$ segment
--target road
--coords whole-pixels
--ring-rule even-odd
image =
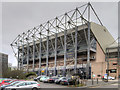
[[[112,81],[110,82],[112,83],[107,83],[109,84],[105,83],[103,85],[103,82],[99,82],[100,85],[97,85],[97,84],[94,86],[91,87],[87,86],[90,88],[118,88],[118,82]],[[41,89],[42,88],[70,88],[70,87],[63,85],[52,83],[46,83],[40,82]],[[115,82],[113,85],[112,82]],[[79,88],[83,88],[85,87],[81,87]],[[90,83],[89,83],[90,85],[92,84]],[[95,82],[94,83],[95,85]],[[102,84],[101,85],[101,83],[102,83]]]
[[[42,88],[70,88],[68,86],[62,85],[51,83],[46,83],[40,82],[41,89]]]

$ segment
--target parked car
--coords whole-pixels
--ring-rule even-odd
[[[34,77],[34,81],[36,81],[41,80],[39,79],[43,76],[39,76],[35,78]]]
[[[4,84],[2,84],[2,86],[12,84],[13,82],[20,81],[26,81],[24,80],[12,80],[8,83]]]
[[[16,84],[20,82],[23,82],[21,81],[16,81],[12,82],[12,83],[7,85],[3,85],[1,86],[1,90],[5,90],[6,87],[14,86]]]
[[[63,78],[60,82],[60,84],[65,85],[69,85],[69,80],[70,82],[71,78]]]
[[[2,80],[2,83],[1,81],[0,86],[4,84],[10,84],[8,83],[12,80],[7,79],[9,80]]]
[[[115,77],[108,76],[108,79],[111,80],[115,80]],[[104,79],[107,80],[107,76],[104,76]]]
[[[55,80],[56,85],[57,84],[60,84],[61,80],[66,79],[66,77],[60,77],[60,78]]]
[[[14,80],[12,80],[7,83],[4,83],[0,86],[7,85],[8,85],[15,81],[18,81],[16,79]]]
[[[7,80],[9,78],[0,78],[0,84],[3,80]]]
[[[44,77],[46,78],[42,81],[45,83],[47,83],[50,78],[51,77]]]
[[[56,80],[60,78],[56,77],[52,77],[50,78],[49,78],[48,82],[50,83],[54,83],[55,81]]]
[[[38,90],[40,88],[40,84],[38,82],[34,81],[22,81],[12,86],[8,87],[6,87],[6,90],[11,90],[16,89],[14,90],[20,89],[27,88],[25,89],[34,90]]]
[[[45,80],[47,76],[41,76],[40,81],[41,82],[43,82]]]
[[[62,75],[57,75],[57,77],[65,77]]]

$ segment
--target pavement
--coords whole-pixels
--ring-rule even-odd
[[[86,84],[86,86],[80,87],[78,88],[106,88],[104,87],[108,88],[112,88],[110,87],[114,88],[112,87],[117,88],[118,88],[118,80],[110,80],[107,82],[102,81],[104,80],[98,80],[98,83],[96,79],[95,81],[94,79],[93,84],[91,80],[88,80]]]
[[[92,85],[92,80],[88,80],[86,86],[97,85],[103,85],[107,84],[118,83],[118,80],[109,80],[108,82],[102,81],[104,80],[100,80],[96,81],[98,80],[93,80],[93,84]]]
[[[91,87],[92,88],[118,88],[118,83],[116,83],[112,84],[102,85]]]

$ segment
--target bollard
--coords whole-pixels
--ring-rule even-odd
[[[97,85],[98,83],[98,77],[97,79]]]
[[[93,71],[92,74],[92,86],[94,84],[93,81]]]
[[[92,77],[92,86],[94,84],[93,79]]]

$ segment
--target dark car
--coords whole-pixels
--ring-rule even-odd
[[[47,81],[50,83],[54,83],[55,81],[56,80],[60,78],[56,77],[52,77]]]
[[[41,76],[36,77],[38,78],[34,78],[34,81],[40,81]]]
[[[71,80],[71,78],[63,78],[60,82],[60,84],[65,85],[69,85],[71,83],[69,83]]]
[[[65,79],[66,79],[66,77],[62,77],[60,78],[55,80],[56,85],[57,84],[60,84],[61,81]]]

